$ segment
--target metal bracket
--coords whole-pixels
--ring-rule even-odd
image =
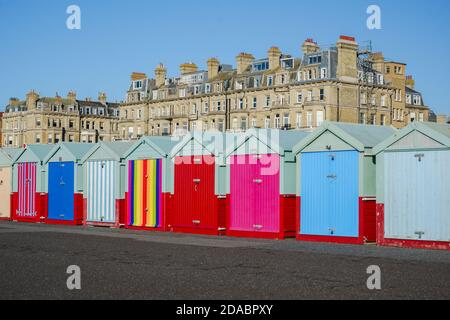
[[[426,234],[424,233],[426,232],[418,231],[414,233],[420,238],[418,239],[422,239],[422,236]]]
[[[418,159],[419,162],[422,162],[422,158],[426,157],[425,156],[425,154],[416,154],[414,157]]]

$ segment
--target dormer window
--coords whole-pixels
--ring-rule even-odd
[[[133,84],[133,88],[134,90],[138,90],[142,88],[143,84],[141,80],[136,80],[138,81],[134,81]]]
[[[286,59],[282,60],[282,66],[283,68],[288,70],[293,68],[294,66],[294,59]]]
[[[421,105],[421,97],[418,95],[414,95],[413,98],[413,104],[416,105]]]
[[[322,57],[320,56],[312,56],[310,57],[309,58],[309,64],[318,64],[322,62]]]

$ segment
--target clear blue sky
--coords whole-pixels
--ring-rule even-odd
[[[0,108],[7,104],[10,97],[23,97],[28,90],[35,89],[43,95],[52,96],[57,92],[65,96],[69,90],[75,90],[80,98],[91,97],[96,98],[99,91],[106,91],[110,100],[123,100],[129,84],[129,76],[134,70],[151,74],[158,63],[162,62],[169,68],[169,75],[176,75],[180,62],[193,61],[204,69],[207,58],[217,56],[221,62],[234,64],[236,53],[246,51],[263,58],[270,46],[277,45],[286,53],[299,56],[301,43],[310,36],[323,45],[335,43],[340,34],[355,36],[360,42],[372,39],[375,50],[382,50],[387,58],[408,63],[407,71],[415,76],[417,89],[424,93],[425,102],[438,113],[450,113],[450,103],[448,97],[450,90],[450,38],[448,33],[450,22],[450,1],[446,0],[346,0],[342,1],[328,0],[317,1],[289,0],[280,1],[252,0],[226,0],[222,1],[200,0],[183,1],[113,0],[27,0],[0,0]],[[366,9],[371,4],[380,5],[382,12],[382,30],[369,31],[366,26]],[[80,6],[82,14],[80,31],[66,29],[66,8],[72,4]]]

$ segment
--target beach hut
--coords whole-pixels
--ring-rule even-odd
[[[129,142],[100,142],[92,147],[81,160],[84,172],[84,185],[83,189],[84,199],[84,223],[87,225],[113,227],[118,228],[125,225],[125,196],[126,174],[126,163],[124,158],[125,154],[134,143]]]
[[[297,239],[307,241],[331,242],[357,244],[376,242],[376,161],[372,151],[375,146],[392,135],[396,130],[386,126],[364,125],[326,122],[293,149],[297,157],[298,222]]]
[[[45,222],[47,213],[46,200],[47,185],[46,172],[46,167],[44,160],[53,147],[52,145],[36,145],[28,145],[17,154],[13,162],[13,183],[12,206],[12,217],[14,221],[40,223]]]
[[[173,168],[172,162],[169,156],[172,149],[177,143],[169,137],[143,137],[132,146],[126,153],[124,157],[127,164],[127,180],[125,196],[126,202],[126,228],[160,231],[165,231],[165,218],[171,190],[170,183],[170,178],[172,174]]]
[[[450,125],[444,124],[414,122],[377,146],[373,151],[377,156],[377,241],[379,245],[406,247],[450,250]]]
[[[0,151],[0,220],[11,220],[11,213],[12,175],[12,164],[13,160],[17,154],[21,150],[18,148],[2,148]]]
[[[48,209],[46,223],[53,224],[82,225],[83,221],[83,170],[81,160],[86,153],[92,148],[92,145],[80,143],[60,143],[53,148],[44,160],[44,163],[47,167],[48,190],[47,191],[47,205]]]
[[[226,227],[226,219],[225,210],[226,198],[223,183],[223,178],[225,169],[223,156],[225,151],[226,140],[234,135],[230,134],[193,132],[184,137],[181,142],[174,147],[170,157],[174,163],[174,174],[172,179],[173,191],[167,216],[167,226],[169,231],[199,234],[216,235],[224,234]]]
[[[226,173],[227,203],[227,236],[283,239],[289,237],[296,237],[296,183],[295,179],[296,173],[295,157],[292,151],[293,147],[305,138],[309,133],[296,131],[264,130],[252,129],[238,139],[236,144],[228,145],[226,155],[227,169]]]

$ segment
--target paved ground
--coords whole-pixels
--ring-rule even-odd
[[[236,299],[436,299],[450,299],[450,252],[338,245],[302,243],[293,240],[281,241],[253,240],[103,229],[20,224],[0,221],[0,299]],[[81,269],[82,289],[78,291],[68,291],[66,284],[67,277],[66,270],[69,265],[78,265]],[[382,271],[382,291],[367,290],[367,268],[371,265],[378,265]]]

